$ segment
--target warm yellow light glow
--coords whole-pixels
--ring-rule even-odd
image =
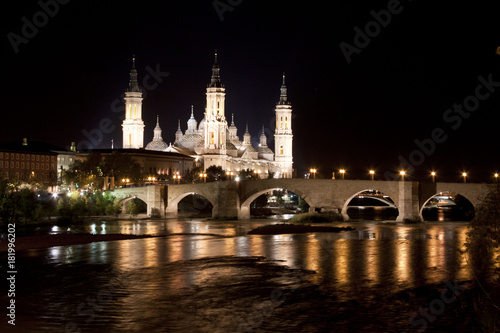
[[[375,174],[375,171],[374,170],[370,170],[369,172],[371,175]]]
[[[404,176],[406,174],[404,170],[401,170],[400,173],[400,175]]]
[[[431,176],[436,176],[436,172],[432,171],[434,172],[431,172]]]
[[[341,169],[338,171],[342,174],[344,174],[346,172],[345,169]]]

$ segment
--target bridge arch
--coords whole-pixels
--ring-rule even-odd
[[[184,192],[169,200],[166,212],[175,215],[177,215],[178,211],[178,206],[181,201],[185,198],[191,195],[198,195],[202,197],[208,201],[212,206],[213,207],[215,207],[214,200],[208,197],[202,193],[200,192]],[[199,207],[202,208],[207,208],[205,207]]]
[[[305,201],[309,204],[308,199],[304,197],[307,195],[299,189],[294,189],[294,187],[279,187],[273,186],[275,187],[270,187],[263,189],[255,189],[248,193],[243,199],[240,207],[239,218],[242,219],[250,219],[250,204],[260,196],[268,192],[276,190],[285,189],[301,197]]]
[[[477,208],[475,204],[473,204],[471,200],[461,193],[459,193],[448,191],[443,191],[435,194],[424,200],[419,208],[419,214],[423,221],[435,221],[432,219],[428,219],[424,218],[424,209],[433,199],[438,198],[443,196],[446,201],[446,197],[456,197],[454,198],[450,198],[450,200],[454,201],[458,207],[458,209],[463,208],[467,210],[464,213],[464,219],[469,220],[473,217]],[[438,212],[437,221],[446,221],[446,215],[442,212]]]
[[[363,190],[359,190],[355,193],[349,197],[344,202],[341,209],[341,213],[343,217],[345,220],[349,220],[350,218],[347,212],[347,209],[350,202],[360,194],[366,192],[375,191],[380,192],[380,193],[385,195],[391,199],[394,204],[395,208],[399,210],[399,193],[392,193],[392,195],[378,189],[372,188],[367,188]],[[391,192],[393,191],[388,191]]]
[[[128,210],[128,203],[132,200],[137,199],[141,201],[145,204],[146,208],[146,212],[148,212],[148,206],[147,201],[143,198],[139,196],[135,195],[130,195],[119,200],[120,205],[121,203],[122,209],[122,214],[126,213]]]

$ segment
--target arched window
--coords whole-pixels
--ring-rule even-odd
[[[284,151],[283,153],[283,146],[282,144],[279,148],[280,155],[283,155]]]

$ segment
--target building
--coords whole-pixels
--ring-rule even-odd
[[[234,123],[234,114],[231,115],[231,124],[228,124],[225,107],[225,88],[221,81],[219,65],[216,52],[210,82],[206,89],[206,105],[203,119],[198,123],[194,116],[193,108],[191,106],[191,115],[187,123],[187,128],[183,133],[179,119],[174,144],[167,145],[163,139],[158,117],[152,141],[146,145],[146,150],[169,152],[190,156],[197,162],[203,163],[205,170],[212,165],[219,166],[228,171],[237,171],[249,169],[259,174],[261,178],[266,178],[272,173],[276,178],[287,177],[292,177],[293,159],[292,146],[293,142],[292,123],[292,108],[288,100],[284,74],[280,92],[280,97],[275,109],[276,119],[276,127],[274,131],[275,152],[267,144],[267,138],[263,127],[259,140],[259,147],[254,147],[251,142],[251,137],[247,125],[242,141],[238,135],[238,130]],[[126,116],[123,125],[123,148],[143,148],[144,124],[142,120],[142,94],[137,82],[137,72],[134,58],[130,78],[129,87],[125,93]]]
[[[146,181],[150,177],[154,177],[158,180],[169,178],[169,176],[175,175],[179,175],[183,176],[195,167],[195,159],[189,156],[188,156],[174,152],[170,152],[140,149],[95,149],[89,152],[79,152],[76,159],[83,161],[92,153],[99,153],[103,159],[116,152],[132,157],[134,161],[140,165]],[[115,180],[115,184],[119,185],[121,180]]]
[[[2,178],[12,181],[31,181],[43,183],[47,185],[56,185],[57,181],[57,151],[61,151],[64,149],[40,142],[28,142],[27,137],[22,140],[9,143],[0,144],[0,170]]]

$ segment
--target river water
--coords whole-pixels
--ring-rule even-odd
[[[88,222],[77,227],[40,229],[40,233],[88,232],[99,234],[111,233],[169,235],[163,237],[105,242],[19,251],[16,257],[18,270],[16,285],[17,316],[15,329],[2,320],[0,332],[305,332],[417,332],[425,329],[429,332],[470,331],[472,323],[466,318],[456,319],[453,291],[446,293],[447,288],[463,291],[473,278],[467,258],[463,253],[468,223],[453,222],[409,224],[390,222],[348,222],[335,224],[339,226],[354,226],[357,230],[339,233],[314,233],[289,235],[247,235],[248,230],[277,220],[258,220],[221,222],[198,220],[181,221],[124,220],[108,222]],[[430,304],[445,306],[426,320],[418,311]],[[444,294],[450,302],[435,302]],[[7,297],[4,292],[0,297],[5,305]],[[2,265],[7,259],[2,255]]]

